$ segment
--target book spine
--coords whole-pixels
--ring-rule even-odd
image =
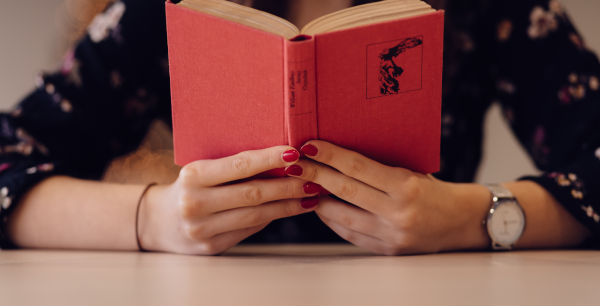
[[[284,84],[285,118],[285,126],[287,130],[288,145],[298,148],[304,143],[309,140],[318,138],[317,113],[316,77],[315,48],[315,41],[313,37],[302,35],[293,39],[284,41],[284,66],[285,80]]]

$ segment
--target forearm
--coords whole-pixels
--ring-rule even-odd
[[[135,217],[137,200],[144,187],[140,185],[122,185],[80,180],[66,177],[51,177],[32,188],[22,199],[10,219],[8,229],[12,241],[19,247],[32,248],[104,249],[109,250],[137,250],[135,231]]]
[[[532,181],[520,181],[502,184],[514,194],[523,208],[526,216],[526,227],[522,237],[517,243],[516,248],[550,248],[571,247],[581,244],[591,233],[569,213],[542,187]],[[486,230],[482,223],[490,208],[491,197],[486,187],[476,184],[456,184],[456,192],[457,206],[465,205],[469,212],[471,221],[464,235],[465,240],[458,244],[460,248],[481,249],[489,247],[490,243]]]

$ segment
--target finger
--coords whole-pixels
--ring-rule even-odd
[[[317,183],[330,192],[340,198],[366,210],[382,216],[388,214],[391,210],[391,206],[386,204],[389,200],[389,196],[385,193],[353,178],[347,176],[327,166],[315,162],[304,160],[287,168],[285,173],[290,176],[294,176],[306,181]]]
[[[188,183],[192,186],[213,186],[250,177],[273,169],[282,168],[290,165],[297,161],[299,157],[299,152],[293,148],[288,146],[278,146],[261,150],[245,151],[232,156],[214,160],[201,160],[193,162],[185,166],[180,173],[180,177],[183,177],[184,181]]]
[[[337,223],[319,216],[323,222],[335,232],[342,238],[347,241],[355,245],[372,252],[378,254],[386,254],[388,249],[385,245],[383,241],[377,239],[358,232],[354,231],[343,226]]]
[[[298,199],[317,195],[322,188],[316,184],[308,182],[295,178],[276,178],[278,179],[258,180],[254,180],[237,184],[209,188],[202,190],[196,190],[194,193],[194,199],[186,205],[184,212],[184,217],[189,218],[200,218],[218,212],[238,208],[258,205],[279,200],[290,199]]]
[[[331,198],[323,198],[320,202],[319,206],[316,210],[317,215],[322,218],[336,223],[344,227],[357,232],[373,237],[377,239],[384,240],[385,236],[379,218],[375,215],[369,212],[356,207],[351,206]]]
[[[389,189],[389,177],[394,177],[403,171],[396,171],[396,168],[390,167],[368,158],[358,153],[335,145],[324,141],[319,141],[315,140],[307,143],[301,148],[301,152],[306,156],[314,160],[332,167],[348,176],[356,179],[385,192]]]
[[[314,211],[316,205],[307,208],[303,207],[301,200],[282,200],[257,206],[239,208],[221,212],[214,214],[192,224],[192,229],[189,231],[192,238],[200,240],[211,238],[219,234],[256,226],[273,221],[274,220],[293,216]]]
[[[241,241],[265,228],[269,224],[267,223],[249,228],[237,230],[217,235],[211,239],[208,243],[206,243],[199,245],[199,253],[206,255],[215,255],[220,254],[226,251],[232,247],[240,243]]]

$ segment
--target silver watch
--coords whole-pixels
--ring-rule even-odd
[[[491,206],[487,218],[483,221],[491,241],[491,247],[495,250],[511,250],[515,244],[521,237],[524,231],[526,223],[525,213],[517,200],[509,190],[499,185],[485,185],[491,191]]]

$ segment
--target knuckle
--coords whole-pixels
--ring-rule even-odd
[[[354,176],[363,173],[366,169],[367,166],[364,160],[364,159],[357,157],[359,156],[355,156],[353,157],[352,157],[347,168],[347,175],[350,176]]]
[[[357,185],[349,182],[345,182],[340,186],[339,191],[339,195],[341,198],[348,199],[354,199],[358,193],[358,189]]]
[[[276,194],[277,198],[286,199],[294,198],[298,196],[303,196],[302,188],[303,182],[298,180],[294,178],[289,178],[276,185],[273,190]]]
[[[179,176],[179,180],[183,187],[184,186],[190,186],[193,182],[197,176],[200,163],[195,163],[193,164],[189,164],[183,167],[180,171]]]
[[[185,237],[193,241],[199,241],[195,234],[195,229],[190,223],[184,222],[181,226],[181,231]]]
[[[320,170],[316,167],[308,167],[304,165],[302,165],[305,170],[305,180],[313,182],[316,182],[319,178],[320,174]]]
[[[200,223],[195,225],[194,226],[194,227],[189,229],[191,238],[197,241],[202,241],[208,238],[207,231],[207,227],[204,223]]]
[[[406,254],[417,245],[419,241],[414,230],[415,226],[415,222],[413,218],[407,218],[406,216],[398,217],[398,219],[402,221],[395,224],[390,227],[394,230],[388,232],[384,239],[387,243],[387,247],[393,251],[391,255]]]
[[[404,219],[404,215],[403,212],[397,211],[392,213],[391,213],[385,218],[394,228],[398,229],[401,224],[403,224]]]
[[[251,159],[248,152],[243,152],[234,156],[233,160],[232,158],[231,166],[233,170],[242,174],[245,174],[249,172],[251,165]]]
[[[251,203],[258,203],[262,201],[263,197],[263,193],[261,189],[257,186],[248,186],[243,189],[242,194],[243,199]]]
[[[282,185],[280,190],[280,194],[285,198],[292,198],[298,195],[304,195],[303,191],[301,193],[303,182],[298,180],[289,180],[283,184]]]
[[[339,224],[347,228],[352,228],[352,227],[354,224],[354,220],[349,216],[345,214],[341,216],[340,215]]]
[[[182,191],[179,197],[178,204],[180,215],[184,218],[190,218],[195,215],[196,211],[193,198],[190,192],[184,191]]]
[[[410,232],[412,231],[416,224],[416,219],[409,214],[411,213],[407,213],[403,211],[401,212],[392,213],[389,219],[392,223],[392,227],[398,231],[403,233]]]
[[[411,176],[404,180],[400,189],[401,190],[400,195],[400,199],[405,203],[413,203],[420,197],[423,192],[423,189],[420,183],[420,179],[415,176]]]

